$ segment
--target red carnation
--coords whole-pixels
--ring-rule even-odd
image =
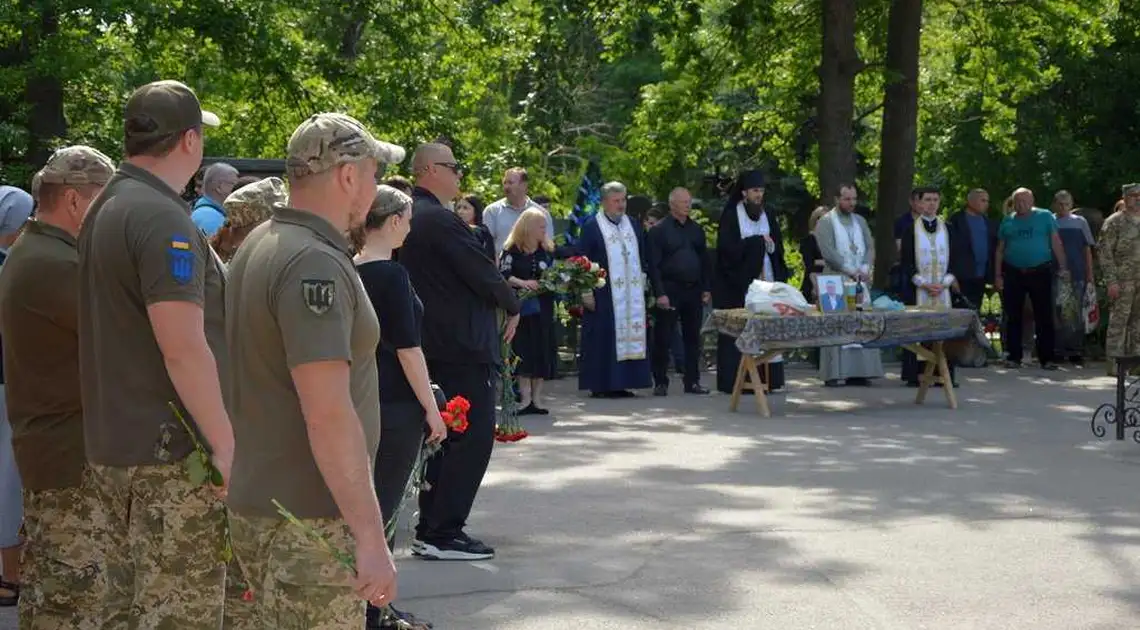
[[[241,594],[241,600],[245,602],[252,602],[254,599],[254,595],[252,589],[247,589]]]
[[[467,429],[469,425],[467,414],[470,409],[470,404],[466,399],[461,396],[456,396],[447,402],[445,406],[445,410],[441,412],[441,416],[448,428],[457,433],[464,433]]]
[[[597,273],[596,276],[598,278],[603,278],[603,279],[607,277],[607,273],[605,269],[604,268],[600,268]]]
[[[567,308],[569,316],[576,318],[581,318],[584,314],[584,308],[580,305],[574,305]]]

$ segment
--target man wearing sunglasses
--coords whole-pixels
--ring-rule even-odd
[[[467,223],[443,205],[458,196],[462,171],[448,145],[427,143],[416,150],[412,166],[415,177],[411,230],[400,250],[399,262],[404,265],[424,307],[422,347],[431,376],[449,398],[459,395],[470,401],[469,427],[463,435],[450,434],[441,454],[430,460],[425,473],[429,488],[420,492],[420,518],[413,550],[418,556],[442,560],[478,560],[492,558],[495,551],[462,531],[491,456],[494,440],[495,406],[494,368],[501,360],[498,308],[508,313],[505,331],[507,342],[513,337],[521,305]]]

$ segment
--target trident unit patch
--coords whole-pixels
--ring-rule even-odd
[[[307,279],[301,281],[304,305],[316,315],[322,315],[331,309],[335,298],[335,283],[331,280],[317,280]]]

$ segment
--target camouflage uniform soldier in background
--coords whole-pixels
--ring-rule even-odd
[[[79,350],[86,447],[97,497],[108,518],[106,543],[108,590],[102,628],[215,630],[222,625],[225,567],[221,559],[225,523],[220,502],[233,457],[233,436],[220,385],[226,381],[226,353],[223,323],[224,268],[188,215],[189,208],[179,195],[202,162],[202,125],[217,126],[218,117],[202,110],[194,91],[179,82],[163,81],[145,85],[133,93],[125,108],[125,160],[93,204],[79,234]],[[194,449],[191,435],[171,409],[175,405],[192,430],[199,433],[223,479],[217,494],[199,480],[191,481],[186,465]]]
[[[273,207],[288,200],[283,180],[275,177],[270,177],[242,186],[230,194],[223,202],[226,217],[222,226],[211,240],[212,245],[222,259],[227,262],[231,259],[240,245],[253,228],[271,218]]]
[[[112,161],[94,148],[75,146],[57,151],[33,178],[32,194],[38,203],[38,211],[9,252],[0,280],[0,336],[4,337],[3,359],[11,368],[7,373],[7,402],[17,463],[24,486],[24,511],[27,536],[24,551],[24,589],[19,604],[20,629],[29,630],[92,630],[98,628],[105,582],[100,554],[95,544],[105,523],[101,509],[92,496],[84,446],[77,331],[78,257],[75,238],[90,204],[115,171]]]
[[[226,331],[235,373],[230,388],[237,448],[233,480],[229,496],[235,553],[248,569],[254,603],[227,601],[227,619],[235,629],[328,630],[363,626],[366,600],[383,607],[396,596],[395,567],[386,542],[383,518],[373,486],[373,467],[379,439],[380,415],[376,350],[380,335],[378,319],[352,262],[347,232],[363,223],[375,194],[379,164],[401,162],[405,150],[376,140],[358,121],[340,114],[319,114],[303,122],[288,141],[287,168],[290,188],[288,205],[275,207],[272,219],[252,230],[230,263]],[[271,501],[276,500],[339,548],[355,554],[355,577],[295,525],[282,519]]]
[[[1109,217],[1102,225],[1098,250],[1101,267],[1109,299],[1109,316],[1106,334],[1106,353],[1109,358],[1140,356],[1140,184],[1128,184],[1122,187],[1125,209]]]

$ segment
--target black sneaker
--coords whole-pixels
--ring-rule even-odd
[[[411,614],[397,609],[393,606],[389,605],[381,609],[369,605],[367,610],[365,630],[385,630],[394,629],[398,630],[421,629],[432,629],[434,625]]]
[[[494,549],[477,540],[470,537],[463,533],[449,539],[418,539],[413,542],[412,549],[413,554],[424,559],[435,560],[466,561],[485,560],[493,558],[495,554]]]
[[[698,384],[686,385],[683,391],[688,394],[695,394],[702,395],[710,393],[708,389]]]
[[[654,396],[668,396],[668,385],[656,385],[653,392]]]

